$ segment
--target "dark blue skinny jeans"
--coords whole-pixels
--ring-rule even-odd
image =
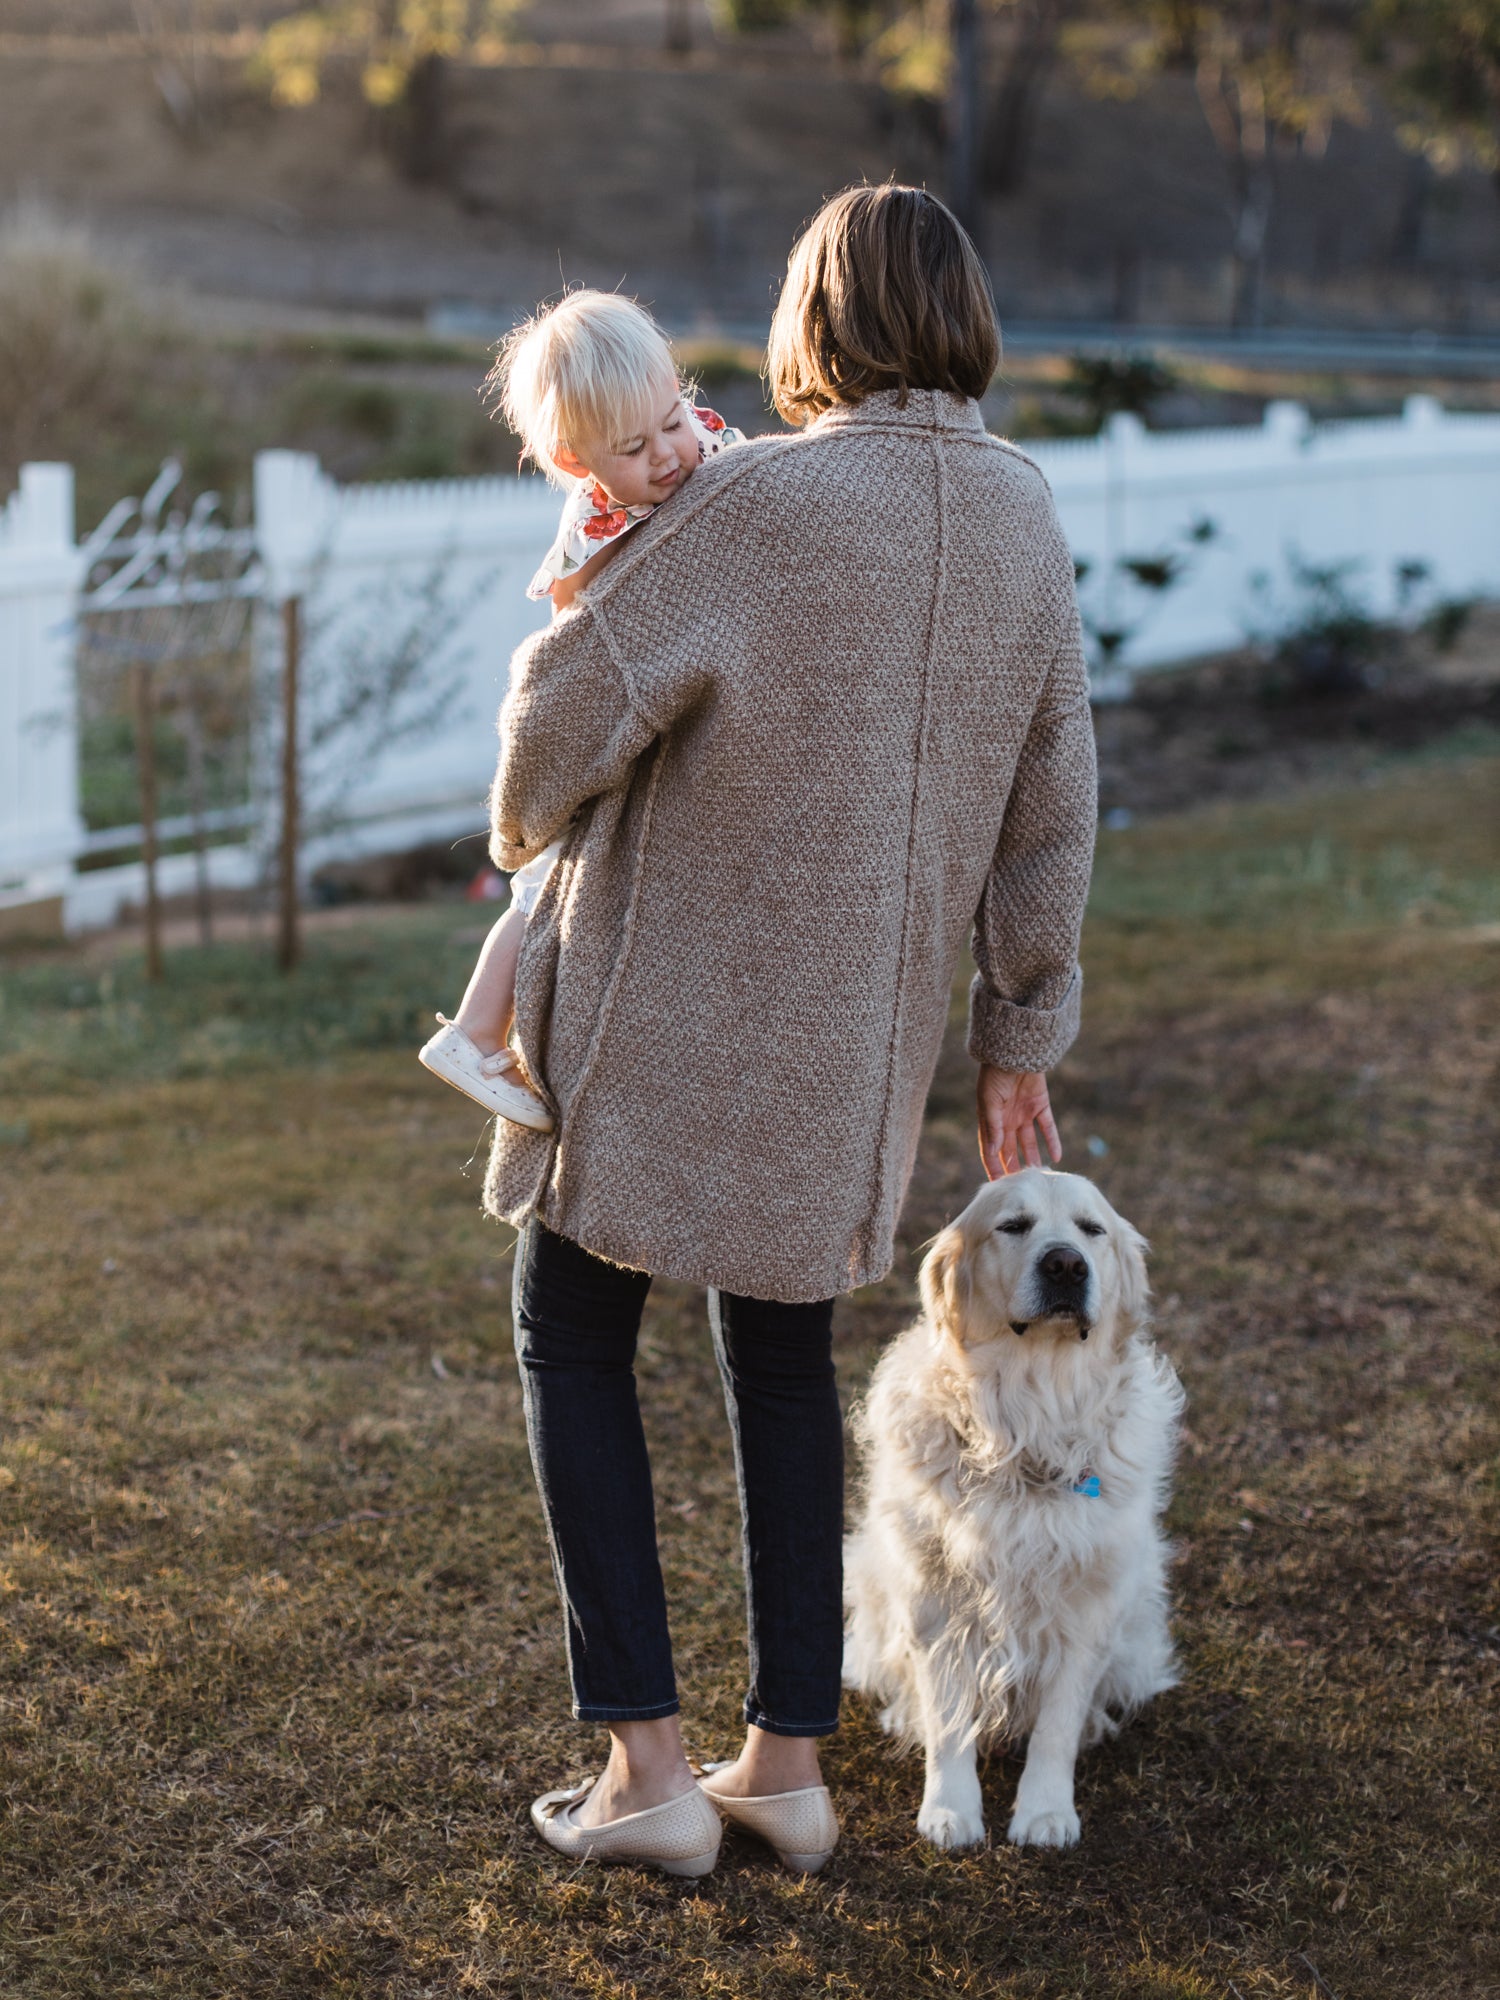
[[[513,1311],[529,1442],[563,1608],[575,1717],[604,1724],[669,1716],[679,1709],[657,1544],[653,1490],[633,1367],[639,1323],[652,1278],[608,1264],[533,1219],[522,1232],[515,1256]],[[843,1432],[831,1350],[832,1301],[789,1306],[710,1292],[710,1320],[735,1449],[747,1590],[750,1677],[745,1720],[777,1735],[822,1736],[836,1727],[840,1689]]]

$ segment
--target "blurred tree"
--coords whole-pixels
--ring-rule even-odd
[[[800,15],[821,17],[829,21],[838,55],[849,63],[872,69],[887,91],[931,105],[942,105],[951,88],[953,0],[715,0],[715,12],[734,31],[781,26]],[[669,7],[682,0],[668,0]]]
[[[1146,420],[1157,401],[1179,385],[1176,373],[1148,354],[1075,355],[1070,358],[1068,375],[1060,387],[1061,393],[1081,404],[1092,429],[1097,431],[1116,413],[1129,413]]]
[[[1274,197],[1273,155],[1279,143],[1321,154],[1335,118],[1361,119],[1364,107],[1354,81],[1355,45],[1345,26],[1318,0],[1105,0],[1062,29],[1060,46],[1091,88],[1102,95],[1133,96],[1166,69],[1189,72],[1228,178],[1232,227],[1232,323],[1240,328],[1260,323],[1265,253]],[[1429,0],[1409,0],[1419,10]]]
[[[1024,185],[1039,102],[1057,58],[1062,27],[1077,13],[1081,0],[999,0],[997,11],[1010,27],[1009,39],[990,98],[981,159],[982,178],[987,191],[999,197],[1019,193]]]
[[[976,0],[950,0],[948,22],[951,53],[948,111],[948,195],[950,204],[961,225],[977,240],[981,234],[979,191],[980,66]]]
[[[841,54],[850,60],[872,54],[881,81],[890,91],[948,109],[952,171],[966,186],[952,188],[957,207],[972,214],[979,192],[1003,196],[1019,192],[1023,186],[1040,99],[1058,56],[1060,31],[1088,0],[983,0],[974,16],[960,0],[806,0],[813,10],[832,14]],[[999,63],[985,58],[998,40]],[[960,45],[974,50],[972,59],[960,54]]]
[[[752,31],[782,26],[800,11],[799,0],[722,0],[722,12],[730,27],[736,31]]]
[[[448,180],[454,162],[451,137],[448,57],[432,49],[418,59],[407,77],[399,106],[400,122],[393,135],[406,176],[413,182],[439,184]]]
[[[1372,0],[1363,17],[1361,44],[1365,58],[1387,86],[1399,119],[1402,143],[1441,173],[1474,164],[1492,173],[1500,189],[1500,0]]]
[[[866,44],[883,86],[898,95],[937,106],[947,101],[952,87],[953,51],[949,0],[916,0],[914,4],[883,9],[865,8],[856,13],[840,1],[837,12],[851,34],[861,22]]]
[[[425,77],[430,101],[422,116],[429,121],[435,63],[447,58],[478,62],[495,59],[505,47],[507,27],[521,0],[334,0],[274,20],[260,35],[251,63],[251,79],[280,105],[309,105],[320,96],[328,63],[341,56],[358,63],[362,92],[371,105],[383,109],[405,103],[415,78]]]
[[[893,10],[878,0],[810,0],[815,9],[827,13],[833,21],[839,55],[852,61],[861,57],[892,20]]]
[[[888,93],[921,110],[933,138],[946,138],[948,203],[965,228],[978,239],[983,146],[983,59],[979,9],[984,0],[800,0],[802,10],[831,16],[840,53],[845,59],[869,64]],[[736,6],[777,4],[777,0],[732,0]],[[799,0],[781,0],[790,12]]]
[[[217,96],[216,39],[237,23],[235,0],[130,0],[138,39],[147,57],[158,94],[174,125],[184,138],[195,141],[203,139],[214,119]]]

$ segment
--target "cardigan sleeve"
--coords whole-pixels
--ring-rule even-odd
[[[977,1061],[1014,1071],[1047,1071],[1059,1061],[1079,1032],[1082,977],[1078,956],[1097,822],[1097,782],[1095,744],[1077,609],[1071,604],[1018,762],[998,842],[976,914],[972,945],[977,971],[971,987],[969,1049]]]
[[[490,798],[490,853],[498,867],[514,871],[558,837],[585,801],[625,784],[640,754],[661,731],[664,719],[643,711],[595,610],[585,602],[524,642],[512,658],[510,686],[499,715],[501,750]]]

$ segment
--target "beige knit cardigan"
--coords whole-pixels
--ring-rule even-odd
[[[836,407],[798,435],[755,440],[708,462],[645,524],[574,607],[518,649],[500,721],[502,749],[492,796],[492,855],[514,869],[562,833],[563,851],[527,927],[518,970],[517,1034],[527,1065],[558,1115],[552,1138],[498,1120],[484,1197],[489,1212],[519,1224],[529,1214],[612,1262],[757,1298],[812,1301],[879,1278],[888,1268],[960,950],[973,931],[972,1054],[1009,1069],[1049,1069],[1077,1034],[1080,990],[1077,954],[1096,824],[1096,766],[1071,562],[1043,476],[1018,450],[988,435],[975,402],[927,391]]]

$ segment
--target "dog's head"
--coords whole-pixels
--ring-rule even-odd
[[[1144,1240],[1088,1181],[1075,1175],[1028,1169],[988,1184],[934,1243],[921,1269],[922,1296],[930,1320],[966,1349],[999,1339],[1094,1341],[1111,1348],[1143,1322],[1148,1298]]]

